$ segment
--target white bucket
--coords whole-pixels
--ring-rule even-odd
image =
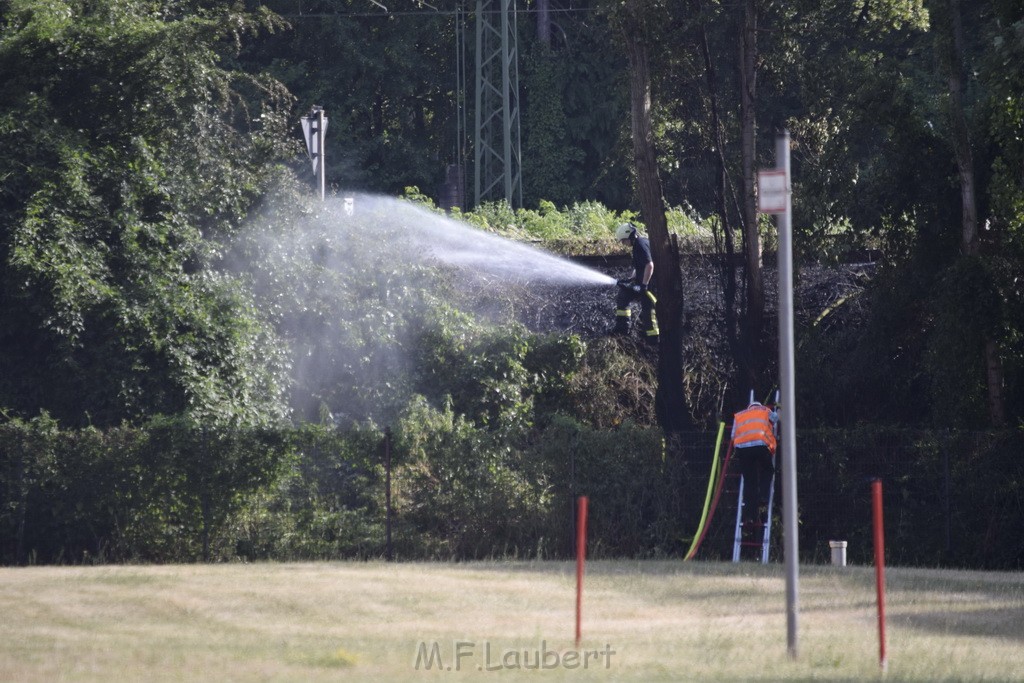
[[[835,566],[846,566],[846,557],[847,541],[829,541],[829,545],[831,550],[831,563]]]

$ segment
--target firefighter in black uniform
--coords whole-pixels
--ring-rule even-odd
[[[616,237],[622,244],[631,246],[633,271],[629,278],[618,281],[618,291],[616,301],[616,322],[612,330],[613,334],[628,334],[632,315],[630,304],[639,298],[641,310],[640,317],[641,328],[646,341],[656,342],[659,334],[655,310],[656,298],[652,290],[655,284],[652,279],[654,267],[649,240],[639,235],[635,226],[631,223],[622,223],[616,229]]]

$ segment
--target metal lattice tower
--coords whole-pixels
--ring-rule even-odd
[[[475,203],[505,199],[514,207],[522,207],[521,155],[519,113],[518,59],[515,0],[476,0],[476,80],[474,158],[475,192]]]

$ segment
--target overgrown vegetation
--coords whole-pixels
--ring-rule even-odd
[[[192,560],[308,560],[393,557],[397,559],[564,558],[573,557],[573,504],[577,494],[591,497],[590,554],[595,557],[678,557],[687,552],[699,518],[714,444],[712,433],[685,434],[670,455],[660,431],[627,422],[612,430],[594,428],[565,415],[530,430],[494,431],[478,427],[448,404],[438,409],[419,397],[386,433],[371,424],[343,430],[314,426],[279,431],[215,430],[163,419],[137,428],[61,430],[48,418],[0,424],[0,470],[5,506],[0,512],[0,561],[6,563],[178,562]],[[829,540],[848,539],[851,557],[871,557],[870,480],[881,477],[885,488],[887,558],[891,564],[1011,569],[1024,563],[1024,546],[1014,528],[1024,503],[1020,483],[1024,467],[1011,446],[1020,434],[864,429],[803,431],[798,439],[800,544],[805,561],[827,562]],[[701,553],[712,560],[730,558],[734,501],[724,499]],[[391,546],[388,542],[387,462],[391,462]]]
[[[395,552],[402,557],[560,556],[566,552],[566,516],[574,494],[592,492],[600,554],[642,556],[679,553],[700,499],[707,436],[666,440],[654,423],[654,364],[630,342],[534,332],[502,315],[515,305],[514,291],[473,291],[451,269],[402,258],[413,249],[395,215],[376,236],[349,229],[329,203],[313,203],[298,174],[297,112],[313,98],[330,112],[332,140],[345,141],[329,166],[334,189],[373,188],[431,208],[442,166],[452,161],[454,109],[447,66],[454,27],[442,12],[416,21],[340,15],[291,25],[271,13],[209,7],[203,2],[8,0],[0,20],[0,449],[0,542],[5,563],[379,556],[383,531],[380,443],[392,430]],[[1019,60],[1024,16],[1012,2],[964,7],[972,85],[961,108],[977,151],[981,237],[965,242],[953,185],[958,174],[951,95],[929,62],[944,44],[924,10],[950,10],[945,2],[763,4],[765,23],[801,31],[766,31],[763,66],[773,87],[758,103],[764,121],[793,129],[798,248],[803,261],[832,261],[867,246],[883,251],[856,303],[830,301],[827,321],[809,320],[798,329],[799,427],[841,430],[809,455],[808,486],[850,500],[859,483],[842,475],[889,428],[972,430],[991,446],[913,438],[896,449],[920,474],[892,469],[893,482],[936,482],[934,452],[948,453],[958,490],[997,492],[947,525],[983,535],[984,543],[963,542],[987,567],[1021,565],[1001,520],[1020,512],[1019,466],[1003,458],[1024,414],[1024,227]],[[692,421],[708,430],[734,407],[722,395],[748,392],[733,373],[743,349],[723,343],[745,300],[723,297],[735,278],[725,254],[726,227],[736,220],[739,118],[727,105],[738,91],[729,74],[741,21],[725,3],[709,2],[695,13],[684,3],[651,3],[647,10],[666,19],[648,38],[664,57],[653,64],[655,133],[670,230],[680,249],[720,259],[719,281],[702,285],[716,308],[686,328],[703,331],[699,355],[684,362]],[[543,46],[524,35],[525,140],[538,173],[526,183],[531,209],[495,202],[451,214],[484,230],[564,254],[611,253],[616,223],[641,220],[632,197],[623,55],[609,49],[611,3],[595,2],[567,20],[563,45]],[[934,500],[912,486],[899,491],[914,506],[897,534],[932,533]],[[907,562],[970,563],[970,556],[924,547],[905,556]],[[805,533],[840,533],[828,510],[805,509]],[[973,465],[991,460],[1005,480]],[[713,103],[723,106],[718,124],[708,116]],[[770,249],[770,223],[759,224]]]

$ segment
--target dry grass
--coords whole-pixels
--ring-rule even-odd
[[[799,655],[794,661],[786,653],[783,573],[779,565],[619,561],[588,563],[581,658],[574,670],[563,667],[565,653],[573,651],[575,573],[570,563],[367,564],[346,563],[0,569],[0,681],[254,681],[420,680],[428,678],[581,680],[858,680],[880,678],[872,569],[801,568]],[[888,572],[889,680],[1024,680],[1024,574],[895,569]],[[419,643],[437,643],[443,666],[455,666],[457,649],[465,655],[451,673],[415,668]],[[561,664],[548,670],[485,669],[513,663],[535,665],[541,646]],[[614,655],[586,656],[608,646]]]

